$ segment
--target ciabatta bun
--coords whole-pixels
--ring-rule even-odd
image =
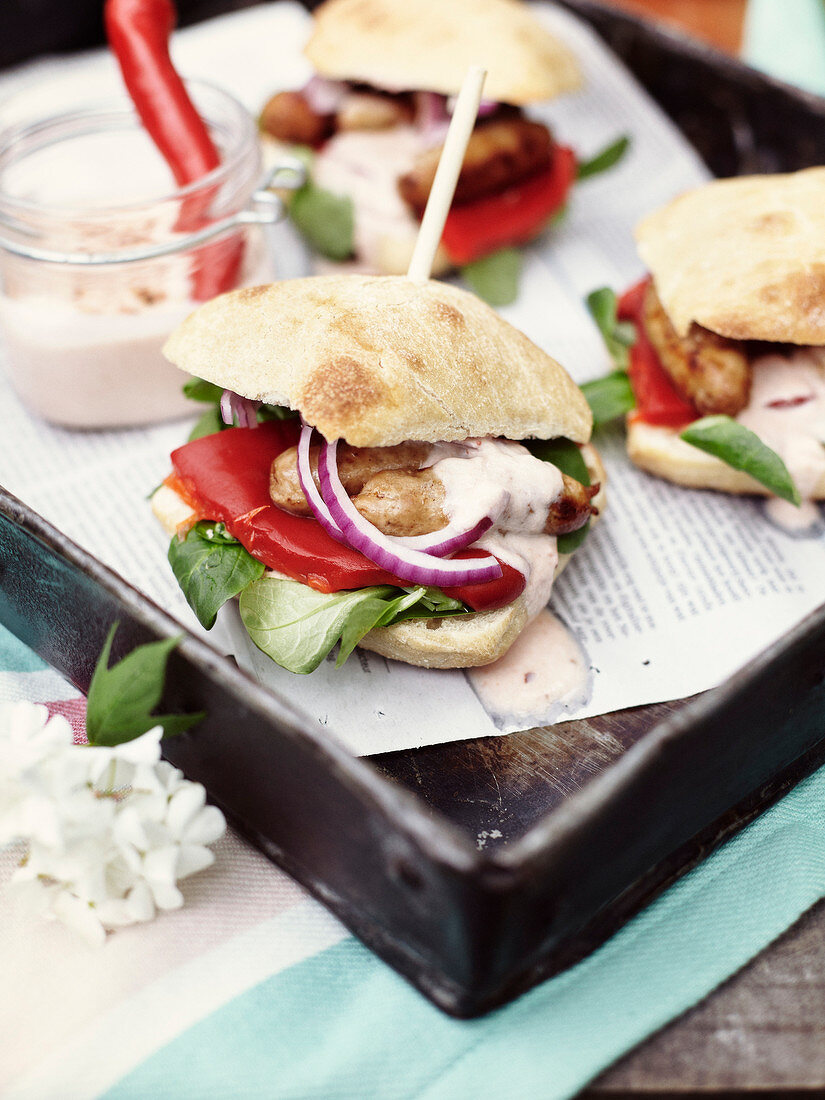
[[[444,441],[491,435],[512,439],[565,437],[581,444],[589,439],[593,419],[585,397],[560,365],[470,292],[435,281],[419,284],[398,276],[328,275],[235,290],[205,303],[175,330],[164,347],[164,354],[183,370],[249,398],[296,409],[329,440],[340,438],[357,447],[393,445],[407,440]]]
[[[639,252],[653,276],[660,299],[678,334],[685,335],[693,322],[731,339],[770,341],[807,345],[825,345],[825,166],[783,175],[765,175],[717,180],[690,191],[644,219],[635,231]]]
[[[545,100],[578,88],[583,80],[574,54],[536,19],[528,4],[510,0],[326,0],[314,13],[313,32],[304,52],[318,73],[327,78],[367,83],[379,88],[396,91],[423,90],[456,95],[469,65],[482,64],[488,71],[484,91],[487,99],[517,105]]]

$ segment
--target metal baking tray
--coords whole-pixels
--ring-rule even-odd
[[[0,488],[0,621],[83,691],[110,626],[119,620],[115,657],[148,640],[183,636],[171,659],[163,709],[207,711],[199,727],[165,743],[166,757],[205,787],[238,829],[338,915],[353,932],[442,1009],[465,1018],[484,1013],[582,957],[661,890],[825,759],[825,609],[820,609],[725,685],[687,702],[645,707],[501,738],[487,738],[359,759],[328,738],[285,697],[268,692],[10,494]],[[790,169],[825,161],[825,102],[785,87],[688,40],[588,0],[567,0],[564,5],[592,24],[691,139],[716,173]]]

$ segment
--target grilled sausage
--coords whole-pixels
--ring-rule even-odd
[[[448,522],[443,510],[445,493],[443,484],[431,468],[420,469],[432,449],[425,443],[407,442],[394,447],[352,448],[346,445],[339,450],[339,472],[344,487],[361,514],[386,535],[401,536],[424,534],[441,529]],[[544,530],[546,534],[557,535],[578,530],[595,511],[590,501],[598,491],[598,485],[587,487],[563,474],[563,487],[559,497],[550,504]],[[301,489],[297,473],[297,448],[290,448],[273,461],[270,476],[270,496],[275,504],[294,514],[311,516],[311,510]],[[311,467],[317,484],[318,447],[310,450]]]
[[[351,496],[357,495],[373,475],[382,471],[401,469],[417,471],[430,454],[431,444],[415,442],[406,442],[392,447],[354,448],[346,444],[339,445],[337,456],[339,475],[346,491]],[[297,467],[297,448],[293,447],[283,452],[273,461],[270,473],[270,495],[273,502],[288,511],[303,515],[311,513],[300,485]],[[315,480],[318,485],[318,461],[319,447],[310,447],[310,462]]]
[[[331,136],[335,128],[335,116],[331,114],[321,114],[315,111],[299,91],[287,91],[278,93],[270,98],[262,110],[259,122],[261,129],[272,137],[284,143],[317,146]]]
[[[734,416],[747,405],[750,394],[752,371],[745,347],[741,342],[724,338],[693,323],[686,337],[679,337],[662,305],[652,281],[645,292],[642,317],[646,333],[658,355],[661,364],[681,396],[692,403],[701,415],[722,414]]]
[[[493,117],[478,124],[469,139],[454,198],[456,204],[468,202],[487,194],[495,193],[549,166],[553,156],[553,139],[544,125],[517,114]],[[439,145],[421,154],[410,171],[399,178],[398,187],[402,199],[419,215],[423,214],[443,147]]]

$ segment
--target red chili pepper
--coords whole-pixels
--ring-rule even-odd
[[[199,517],[223,522],[231,534],[240,541],[251,554],[266,565],[325,593],[383,584],[407,586],[406,582],[379,568],[359,552],[332,539],[314,519],[293,515],[272,504],[269,494],[269,470],[274,457],[297,443],[300,429],[297,421],[270,421],[254,429],[232,428],[191,442],[172,452],[174,475],[166,482],[183,496]],[[460,599],[475,610],[488,610],[513,602],[525,587],[524,575],[502,562],[502,577],[489,583],[445,588],[448,595]],[[463,558],[478,556],[479,551],[467,550],[455,556]]]
[[[501,192],[453,207],[448,214],[442,237],[444,247],[452,262],[457,265],[470,263],[504,247],[525,243],[540,231],[551,216],[563,206],[576,175],[575,153],[567,147],[557,146],[550,167]]]
[[[627,290],[620,298],[617,305],[617,317],[621,320],[631,320],[636,324],[637,338],[630,350],[630,361],[628,374],[636,400],[636,410],[630,414],[631,419],[636,419],[652,425],[682,427],[697,419],[698,414],[694,406],[679,394],[661,364],[658,356],[646,333],[643,320],[643,303],[646,290],[651,280],[649,276]]]
[[[179,187],[194,183],[221,164],[220,155],[203,120],[200,116],[170,58],[169,38],[176,22],[176,13],[172,0],[105,0],[104,15],[107,37],[120,66],[125,84],[143,125],[167,163]],[[196,300],[206,300],[235,285],[242,256],[242,242],[235,240],[203,247],[196,255],[193,273],[193,294]],[[177,228],[190,232],[202,226],[213,194],[198,194],[182,206]]]

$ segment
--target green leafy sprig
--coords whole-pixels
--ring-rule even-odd
[[[179,641],[178,637],[138,646],[110,668],[109,661],[114,637],[119,624],[112,625],[94,671],[88,692],[86,722],[89,744],[111,746],[133,740],[157,725],[163,726],[164,736],[171,736],[190,728],[203,719],[205,713],[168,715],[155,715],[151,712],[157,707],[161,699],[169,656]]]
[[[618,164],[625,156],[631,144],[631,138],[627,135],[623,135],[610,143],[591,158],[578,164],[576,176],[579,181],[589,178],[606,171]]]
[[[523,261],[521,250],[514,248],[504,248],[461,268],[461,274],[470,287],[476,294],[490,305],[496,307],[510,304],[517,298]]]
[[[210,521],[200,521],[191,528],[184,538],[173,537],[168,552],[168,559],[188,603],[205,629],[211,629],[215,622],[218,610],[229,599],[238,594],[248,585],[263,575],[265,566],[250,555],[240,542],[228,533],[224,524]]]
[[[714,456],[733,468],[745,472],[776,496],[797,506],[801,503],[800,493],[781,457],[769,447],[753,432],[742,424],[728,416],[714,415],[702,418],[692,423],[680,433],[680,438],[691,445]]]

